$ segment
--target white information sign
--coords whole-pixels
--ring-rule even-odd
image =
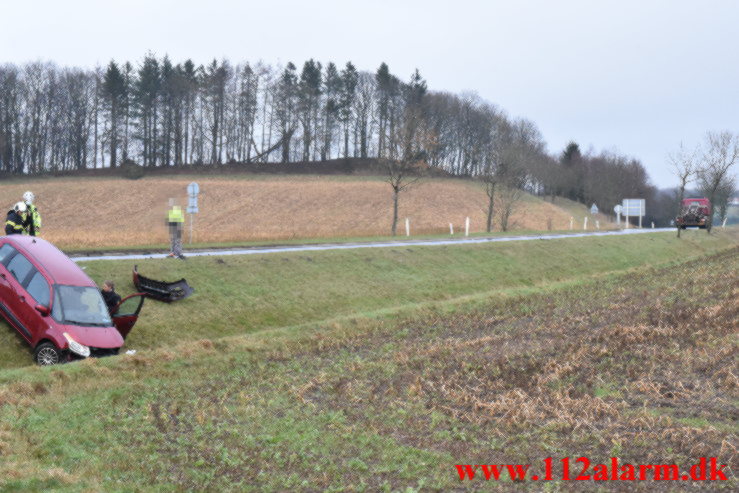
[[[642,225],[642,217],[645,216],[645,199],[623,199],[622,204],[623,210],[622,212],[626,219],[626,227],[629,228],[629,218],[634,216],[638,217],[639,221],[639,229]]]
[[[645,199],[623,199],[622,208],[622,215],[630,217],[640,217],[645,215]]]
[[[593,214],[593,215],[598,213],[600,211],[595,203],[593,203],[590,209],[590,213]]]

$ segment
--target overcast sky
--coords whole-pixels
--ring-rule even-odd
[[[35,1],[1,0],[0,62],[53,61],[60,65],[88,67],[115,61],[140,61],[147,51],[179,61],[191,57],[197,64],[224,57],[233,62],[262,60],[272,65],[292,61],[300,67],[309,58],[342,65],[351,60],[360,70],[374,71],[384,61],[392,72],[406,81],[417,67],[432,90],[456,92],[473,91],[516,117],[525,117],[537,123],[552,153],[559,153],[571,139],[585,151],[615,150],[641,160],[657,186],[671,186],[675,181],[666,163],[666,154],[683,143],[695,146],[709,129],[737,131],[739,76],[739,1],[631,0],[540,0],[534,1],[404,0],[272,0],[250,1],[222,0]]]

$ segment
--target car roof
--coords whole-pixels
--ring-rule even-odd
[[[4,238],[18,250],[23,252],[42,268],[55,284],[96,287],[96,285],[77,264],[50,242],[38,237],[22,235],[12,235]]]

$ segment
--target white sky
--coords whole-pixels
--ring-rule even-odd
[[[406,80],[417,67],[432,89],[458,93],[470,89],[514,116],[528,118],[538,125],[552,153],[559,153],[571,139],[585,150],[614,150],[641,159],[658,187],[675,184],[666,162],[666,154],[683,142],[689,146],[697,144],[707,130],[737,130],[739,74],[739,1],[723,0],[520,0],[516,1],[428,0],[270,0],[250,1],[220,0],[36,1],[0,0],[0,62],[53,61],[60,65],[87,67],[106,64],[110,59],[140,61],[147,51],[169,56],[176,62],[191,57],[197,64],[224,57],[235,63],[262,60],[270,64],[293,62],[299,67],[309,58],[342,66],[350,60],[361,70],[374,71],[384,60],[394,74]]]

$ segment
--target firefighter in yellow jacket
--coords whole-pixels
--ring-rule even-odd
[[[34,236],[40,235],[41,223],[41,217],[37,207],[33,203],[35,200],[35,195],[30,191],[26,191],[23,195],[23,201],[25,204],[27,209],[24,227],[24,232],[29,235]]]

